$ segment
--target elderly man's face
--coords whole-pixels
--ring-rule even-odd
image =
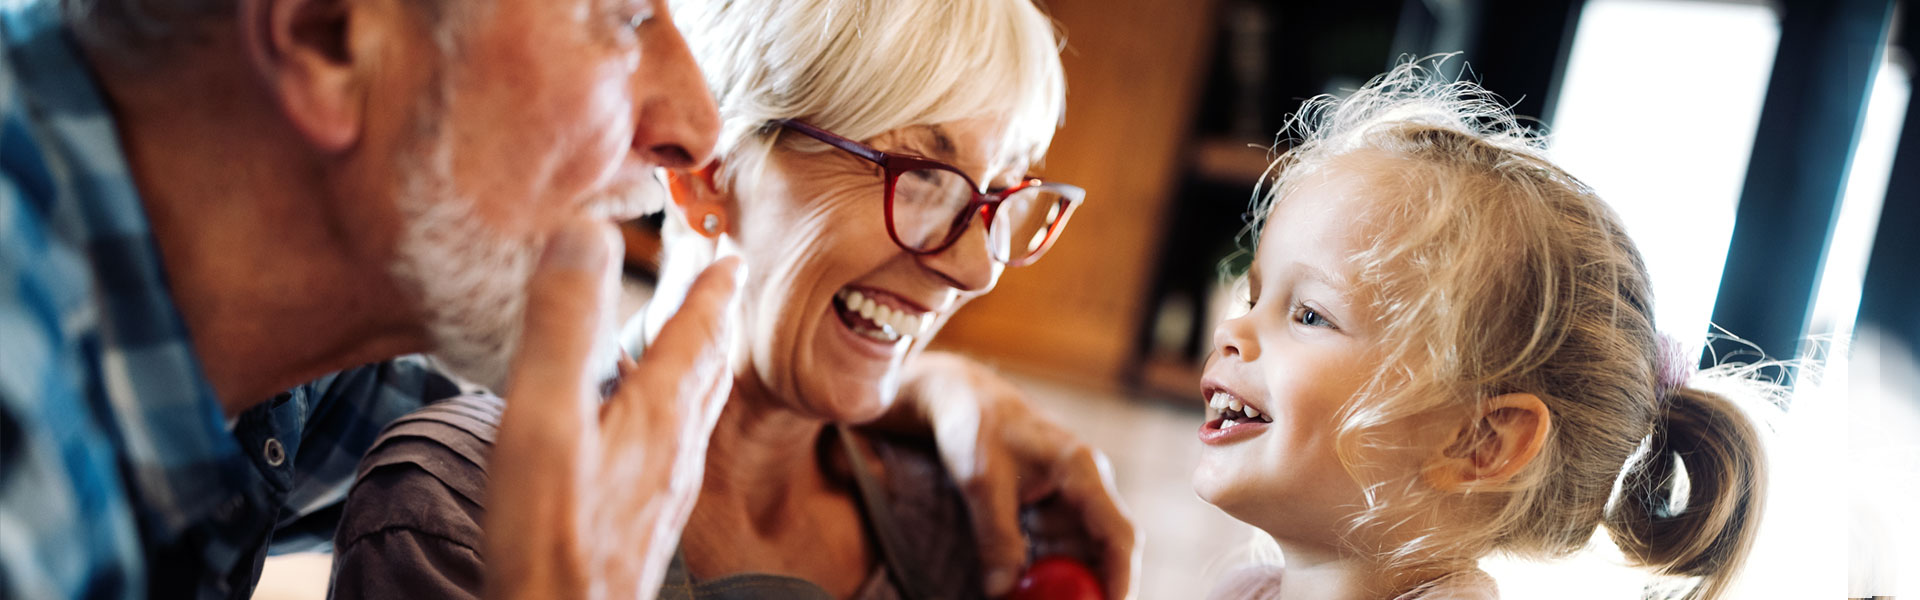
[[[587,216],[631,217],[658,207],[649,170],[655,166],[689,166],[708,158],[717,130],[718,117],[689,51],[660,0],[494,0],[467,8],[476,12],[455,22],[457,50],[435,73],[424,75],[426,91],[405,117],[391,122],[398,173],[388,179],[400,228],[394,232],[392,270],[402,287],[419,299],[437,355],[456,371],[476,381],[494,386],[504,379],[506,360],[517,344],[526,279],[546,235],[562,222]],[[431,42],[422,42],[422,52],[435,55]]]

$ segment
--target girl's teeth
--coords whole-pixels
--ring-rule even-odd
[[[1234,411],[1238,411],[1242,410],[1243,406],[1242,402],[1237,399],[1229,399],[1227,404],[1229,409]]]
[[[1261,413],[1254,407],[1250,405],[1245,405],[1243,409],[1246,416],[1251,419],[1258,419]]]
[[[1229,429],[1235,426],[1237,422],[1232,419],[1224,419],[1218,429],[1224,430]]]

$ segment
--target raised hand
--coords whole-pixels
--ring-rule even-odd
[[[618,290],[618,236],[608,223],[581,222],[553,235],[530,282],[525,331],[507,386],[507,406],[490,461],[486,531],[487,596],[494,598],[648,598],[656,592],[699,492],[708,440],[732,384],[725,353],[733,329],[727,317],[744,267],[736,258],[717,261],[698,278],[679,310],[639,361],[621,360],[618,385],[603,403],[593,361],[596,346],[614,333],[604,326]]]

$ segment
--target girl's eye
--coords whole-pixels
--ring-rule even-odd
[[[1311,327],[1316,327],[1335,328],[1333,324],[1322,315],[1313,309],[1304,305],[1297,305],[1295,309],[1295,320],[1304,325]]]

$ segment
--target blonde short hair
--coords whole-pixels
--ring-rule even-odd
[[[716,99],[723,122],[715,154],[729,164],[728,180],[736,180],[763,161],[779,131],[771,124],[784,119],[798,119],[858,141],[898,128],[982,117],[1005,119],[997,164],[1035,163],[1046,151],[1063,116],[1065,83],[1054,24],[1028,0],[675,0],[672,17],[683,31]],[[825,144],[810,143],[812,151],[826,151]]]
[[[1383,356],[1368,385],[1344,408],[1336,445],[1349,472],[1368,489],[1368,503],[1350,525],[1355,529],[1408,527],[1410,523],[1462,523],[1470,526],[1398,532],[1409,542],[1379,551],[1397,565],[1470,560],[1498,551],[1535,556],[1561,556],[1583,548],[1603,523],[1629,558],[1662,574],[1701,578],[1686,594],[1710,599],[1724,593],[1752,543],[1766,482],[1759,430],[1735,399],[1778,392],[1728,369],[1683,378],[1693,366],[1654,330],[1650,284],[1643,260],[1618,218],[1593,190],[1546,159],[1541,137],[1521,125],[1497,99],[1474,83],[1441,81],[1422,61],[1407,61],[1343,98],[1310,99],[1288,126],[1299,142],[1276,163],[1273,187],[1259,202],[1282,202],[1309,175],[1329,168],[1356,169],[1377,193],[1360,218],[1377,232],[1353,260],[1361,294],[1375,306]],[[1406,443],[1380,434],[1385,425],[1425,422],[1477,428],[1482,401],[1515,391],[1535,394],[1553,416],[1550,438],[1537,458],[1506,484],[1464,496],[1439,492],[1409,473],[1378,473],[1368,466],[1370,453]],[[1715,381],[1739,383],[1732,394],[1707,392]],[[1676,475],[1684,472],[1691,490],[1675,491]]]

